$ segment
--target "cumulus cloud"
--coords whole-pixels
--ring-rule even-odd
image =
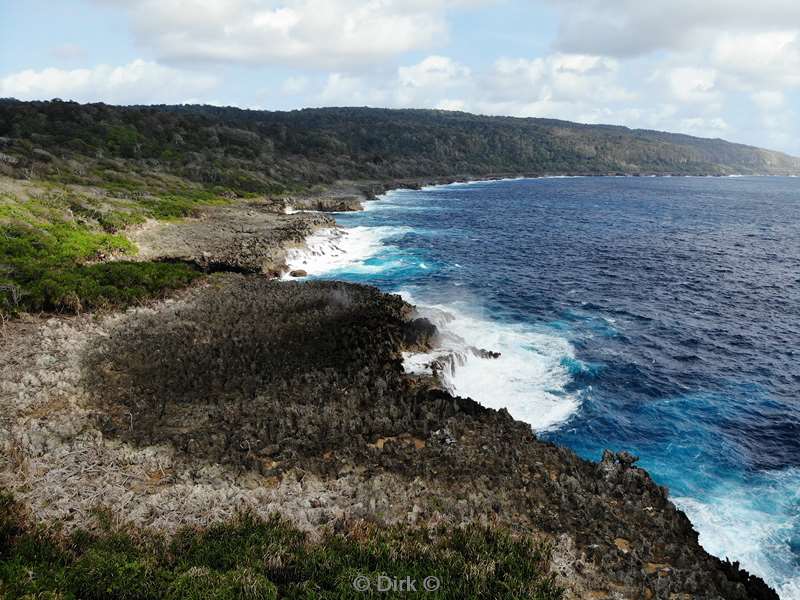
[[[392,107],[462,108],[465,103],[457,98],[447,98],[446,95],[462,93],[470,95],[474,87],[471,69],[451,58],[437,55],[431,55],[414,64],[401,66],[387,76],[381,77],[374,74],[370,77],[337,73],[329,75],[319,96],[322,104],[353,104]]]
[[[753,33],[723,33],[714,42],[710,52],[710,61],[718,67],[728,72],[737,82],[740,87],[753,87],[764,85],[795,87],[800,86],[800,21],[797,31],[777,31]]]
[[[716,137],[723,136],[730,128],[727,122],[721,117],[706,118],[700,117],[688,117],[678,120],[678,130],[685,133],[708,137]]]
[[[289,95],[297,95],[306,91],[309,87],[310,82],[308,78],[303,76],[293,76],[288,78],[282,83],[281,88],[282,93]]]
[[[647,3],[636,0],[618,0],[611,3],[600,0],[540,0],[554,8],[559,17],[558,31],[552,46],[558,51],[616,58],[628,77],[640,75],[634,88],[651,111],[660,112],[667,106],[674,109],[655,126],[703,135],[724,135],[759,144],[781,147],[793,153],[800,153],[799,136],[788,134],[796,124],[792,107],[800,94],[800,3],[795,0],[763,0],[756,4],[748,0],[653,0]],[[611,110],[620,115],[625,114],[625,124],[631,124],[638,116],[653,120],[632,103],[622,113]]]
[[[573,102],[585,100],[596,102],[612,102],[632,99],[634,95],[617,81],[618,62],[614,60],[597,56],[559,53],[534,59],[520,58],[502,58],[496,61],[484,78],[484,86],[489,99],[531,102]]]
[[[641,2],[637,0],[621,0],[611,3],[594,0],[560,0],[557,5],[560,15],[559,32],[554,43],[556,48],[573,53],[579,52],[624,59],[647,55],[657,62],[657,70],[665,74],[675,99],[691,102],[712,101],[711,95],[728,92],[752,91],[762,88],[800,87],[800,2],[783,0],[763,0],[757,4],[744,0],[678,0]]]
[[[632,90],[623,83],[622,62],[606,57],[576,54],[556,53],[536,58],[505,57],[481,69],[472,69],[450,57],[432,55],[412,64],[401,66],[384,77],[333,73],[326,78],[315,98],[315,105],[361,105],[391,107],[423,107],[450,110],[462,110],[484,114],[559,118],[590,123],[614,123],[643,128],[677,131],[705,137],[728,137],[737,131],[722,113],[725,100],[724,94],[718,89],[718,73],[712,69],[677,67],[664,68]],[[755,105],[773,108],[779,106],[779,97],[765,93],[749,98]],[[778,121],[776,117],[761,120],[761,126]]]
[[[786,101],[785,95],[779,91],[762,90],[754,93],[751,96],[754,103],[761,109],[765,111],[770,111],[780,109],[785,105]]]
[[[639,0],[619,0],[612,2],[601,0],[548,0],[560,13],[560,23],[556,47],[563,51],[624,57],[633,56],[664,49],[673,50],[693,49],[707,44],[710,36],[722,31],[738,33],[784,30],[788,24],[800,25],[800,4],[794,0],[762,0],[756,4],[749,0],[652,0],[646,3]]]
[[[328,77],[319,96],[320,103],[345,104],[397,107],[422,107],[452,110],[465,110],[489,114],[504,114],[518,116],[545,116],[596,121],[604,116],[601,103],[622,103],[635,99],[635,95],[620,84],[617,77],[618,65],[615,60],[583,55],[559,54],[539,58],[503,58],[483,69],[475,71],[449,57],[438,55],[429,56],[414,64],[401,66],[395,72],[384,78],[358,76],[336,73]]]
[[[435,108],[439,110],[456,111],[464,111],[466,108],[466,103],[464,100],[452,99],[443,99],[436,104]]]
[[[618,78],[619,63],[612,59],[594,56],[557,54],[537,58],[503,58],[482,69],[474,70],[449,56],[430,55],[413,64],[403,65],[382,76],[376,73],[362,75],[337,72],[328,75],[316,97],[316,104],[351,104],[393,107],[421,107],[456,110],[471,110],[485,113],[524,116],[550,116],[569,117],[587,116],[591,104],[599,108],[601,103],[621,103],[634,100],[637,96],[621,84]],[[576,106],[582,107],[579,113],[573,112]]]
[[[100,65],[93,68],[70,69],[48,68],[40,70],[23,70],[0,78],[0,97],[14,97],[22,100],[59,98],[87,102],[103,101],[108,103],[125,104],[164,102],[182,102],[196,94],[206,92],[217,84],[215,77],[182,71],[155,63],[137,59],[125,65],[119,66]]]
[[[387,94],[383,87],[356,76],[352,76],[340,73],[332,73],[327,78],[318,99],[317,105],[322,106],[326,105],[347,106],[389,106],[393,104],[387,99]]]
[[[480,25],[463,18],[456,25],[451,16],[469,6],[496,5],[493,10],[506,10],[498,0],[89,0],[98,4],[113,5],[128,15],[133,37],[157,62],[135,61],[119,67],[101,66],[90,69],[20,71],[0,78],[0,94],[29,98],[65,97],[123,103],[219,99],[230,105],[292,108],[297,106],[358,105],[452,109],[482,113],[549,117],[595,123],[604,122],[730,138],[800,153],[795,109],[800,99],[800,1],[762,0],[756,6],[749,0],[614,0],[510,0],[516,14],[548,4],[559,21],[549,45],[535,55],[526,55],[520,35],[499,36],[497,31],[481,32],[510,44],[487,46],[478,61],[476,52],[455,54],[464,44],[448,47],[449,37],[472,35]],[[53,49],[59,61],[79,56],[77,47]],[[215,87],[216,75],[233,85]],[[256,90],[246,85],[263,75]]]
[[[663,76],[666,80],[673,98],[680,102],[691,103],[704,103],[719,102],[720,94],[716,86],[717,73],[714,69],[693,67],[689,66],[669,69]]]
[[[95,0],[129,10],[137,39],[158,54],[159,59],[166,62],[205,61],[256,64],[288,63],[304,67],[334,69],[350,68],[369,63],[379,63],[388,57],[442,43],[447,39],[448,30],[445,16],[448,10],[460,6],[476,4],[478,0],[137,0]]]
[[[398,78],[401,85],[412,88],[449,87],[461,84],[466,79],[470,77],[470,69],[447,57],[435,55],[426,58],[416,65],[398,68]]]

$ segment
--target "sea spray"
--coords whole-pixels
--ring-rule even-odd
[[[453,391],[493,407],[508,407],[511,414],[546,432],[542,436],[596,461],[604,448],[627,449],[641,456],[641,463],[689,515],[704,545],[714,554],[737,560],[780,590],[781,597],[800,600],[800,487],[795,476],[800,447],[796,347],[800,326],[796,304],[796,269],[800,236],[796,218],[800,188],[789,178],[616,178],[594,177],[474,183],[390,192],[358,213],[342,213],[335,218],[349,230],[369,227],[378,238],[368,252],[353,246],[351,259],[310,274],[377,285],[385,291],[403,290],[421,311],[440,306],[451,316],[439,329],[450,335],[448,356],[407,355],[406,370],[427,370],[436,358],[442,382]],[[470,349],[500,351],[498,360],[482,358]]]
[[[686,513],[698,531],[700,544],[710,553],[720,557],[742,562],[753,573],[772,583],[782,599],[800,599],[800,579],[797,575],[800,565],[796,554],[800,541],[800,468],[754,474],[735,484],[720,484],[707,491],[703,499],[680,496],[672,498],[673,502]]]
[[[475,309],[461,302],[433,305],[422,302],[407,291],[400,291],[402,297],[410,303],[416,305],[418,313],[435,324],[440,334],[437,348],[423,355],[406,355],[406,369],[418,373],[426,369],[439,377],[445,387],[456,395],[471,398],[490,408],[506,408],[512,416],[528,423],[536,430],[548,430],[558,426],[577,410],[579,403],[578,395],[565,391],[571,377],[565,359],[574,359],[574,351],[566,339],[536,330],[526,324],[501,322],[475,314]]]
[[[472,398],[491,408],[506,408],[514,417],[529,423],[535,430],[544,431],[556,427],[570,417],[579,407],[579,396],[564,389],[570,380],[569,361],[574,359],[574,351],[566,339],[519,323],[507,323],[480,315],[477,308],[462,300],[441,303],[425,302],[416,298],[411,290],[399,290],[400,294],[411,304],[416,304],[420,315],[432,321],[439,329],[439,344],[431,353],[405,355],[405,367],[408,372],[435,374],[446,388],[454,394]],[[305,248],[291,250],[287,258],[289,271],[302,269],[311,277],[339,277],[361,281],[366,276],[405,268],[428,270],[428,264],[390,244],[392,239],[410,233],[412,228],[387,226],[366,227],[357,226],[349,228],[325,228],[308,237]],[[486,351],[500,355],[491,359]]]
[[[402,262],[391,259],[391,246],[386,245],[384,241],[407,232],[409,228],[395,227],[355,227],[346,229],[335,227],[321,229],[310,236],[306,241],[305,247],[290,250],[287,254],[287,263],[289,271],[302,269],[310,276],[332,276],[339,273],[358,273],[365,274],[374,273],[392,267],[402,266]],[[379,255],[390,258],[371,262]],[[290,277],[287,273],[283,279]]]

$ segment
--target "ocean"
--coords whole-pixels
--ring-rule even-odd
[[[579,177],[505,180],[392,191],[365,205],[365,212],[335,214],[342,231],[323,230],[309,239],[309,250],[291,253],[291,267],[307,269],[309,276],[362,282],[401,294],[440,326],[444,347],[458,357],[444,379],[453,392],[495,408],[507,407],[512,415],[531,424],[539,436],[567,446],[586,458],[598,460],[604,448],[631,451],[691,520],[708,552],[737,561],[775,587],[783,599],[800,599],[800,179],[769,177],[704,178],[686,177]],[[407,356],[408,370],[422,369],[431,356]],[[474,348],[501,352],[498,359],[484,358]]]

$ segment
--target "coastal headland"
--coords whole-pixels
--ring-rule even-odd
[[[196,206],[191,215],[178,219],[144,219],[119,231],[139,250],[135,255],[107,254],[100,262],[126,260],[187,266],[192,282],[129,307],[62,310],[63,314],[22,312],[5,323],[0,354],[0,486],[15,499],[4,505],[30,527],[41,527],[58,537],[83,529],[100,535],[99,513],[113,531],[153,532],[169,537],[247,518],[281,518],[311,545],[329,544],[330,531],[351,540],[368,535],[369,527],[400,527],[433,535],[477,526],[529,544],[539,552],[526,589],[514,588],[515,597],[618,598],[777,598],[761,579],[704,552],[687,517],[669,501],[669,495],[624,450],[607,452],[599,464],[583,460],[569,450],[539,440],[528,425],[466,398],[453,397],[433,379],[408,376],[403,369],[402,352],[435,346],[436,334],[403,299],[366,286],[335,282],[277,281],[286,268],[286,253],[319,228],[336,225],[326,211],[351,210],[388,188],[428,183],[408,180],[379,183],[342,183],[312,192],[274,197],[229,198],[223,203]],[[491,594],[512,554],[493,554],[482,557],[486,571],[472,589]],[[33,184],[4,179],[6,193],[37,200],[51,193]],[[19,560],[21,527],[7,536],[12,560]],[[103,194],[83,188],[73,192],[102,202]]]
[[[800,159],[722,140],[553,120],[488,117],[445,111],[339,108],[270,113],[208,106],[121,107],[4,99],[0,109],[0,596],[12,598],[358,598],[380,577],[440,583],[417,596],[442,598],[659,598],[664,600],[778,598],[763,580],[704,551],[689,520],[624,448],[609,449],[597,463],[538,438],[527,423],[446,391],[436,377],[406,373],[402,354],[435,348],[438,330],[403,299],[364,285],[287,278],[287,257],[317,231],[336,226],[332,212],[354,210],[389,189],[464,180],[527,176],[800,174]],[[480,360],[496,360],[495,348],[479,348]]]

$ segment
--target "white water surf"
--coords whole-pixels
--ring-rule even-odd
[[[461,301],[433,304],[427,304],[416,298],[408,290],[400,290],[400,294],[410,303],[416,305],[418,313],[435,323],[440,333],[440,346],[431,353],[405,355],[405,369],[410,372],[431,372],[431,362],[444,363],[446,368],[437,368],[442,383],[454,394],[471,398],[491,408],[506,408],[512,416],[528,423],[536,430],[542,431],[554,428],[569,418],[579,407],[578,397],[565,391],[570,374],[562,362],[568,358],[574,358],[574,351],[567,340],[552,334],[544,333],[522,324],[500,322],[481,314],[480,308]],[[311,277],[333,277],[344,274],[367,275],[410,266],[426,270],[429,266],[403,254],[390,244],[391,238],[410,232],[408,227],[379,227],[324,228],[308,238],[305,248],[291,250],[286,258],[290,270],[303,270]],[[498,358],[488,358],[480,355],[480,349],[501,353]],[[286,273],[283,279],[292,279]]]

